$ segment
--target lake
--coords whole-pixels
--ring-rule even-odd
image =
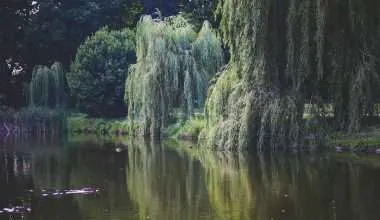
[[[0,219],[61,219],[65,220],[100,219],[118,219],[187,220],[208,219],[219,220],[279,220],[375,220],[380,218],[380,160],[374,157],[361,158],[331,153],[286,153],[256,154],[248,157],[237,153],[203,151],[188,143],[159,143],[143,140],[115,140],[101,141],[92,136],[88,138],[75,138],[69,141],[64,140],[26,141],[17,143],[9,142],[0,144]]]

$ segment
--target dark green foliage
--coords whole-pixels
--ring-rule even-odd
[[[35,7],[32,0],[2,0],[0,4],[0,103],[13,107],[19,107],[22,103],[22,83],[20,83],[20,76],[12,76],[12,71],[15,64],[23,61],[21,54],[25,37],[25,29]]]
[[[204,20],[208,20],[213,26],[217,26],[217,21],[214,12],[215,12],[218,1],[219,0],[195,0],[191,1],[187,0],[184,0],[184,7],[182,8],[182,12],[185,17],[189,19],[190,22],[196,26],[196,28],[200,28],[201,27]]]
[[[5,104],[12,107],[20,107],[25,103],[22,92],[23,84],[30,80],[33,68],[36,64],[49,65],[55,61],[60,61],[67,70],[78,47],[84,40],[89,35],[93,33],[103,26],[107,25],[113,28],[122,28],[126,23],[124,15],[126,10],[125,5],[135,2],[135,0],[114,0],[110,1],[96,0],[67,0],[63,1],[51,0],[1,0],[0,7],[0,92]],[[12,72],[17,65],[23,68],[21,74],[12,76]]]
[[[135,55],[134,34],[130,29],[124,29],[120,31],[110,30],[107,28],[103,28],[87,39],[78,49],[75,59],[67,76],[67,80],[71,91],[71,95],[76,99],[76,106],[79,110],[92,116],[116,117],[125,116],[126,110],[123,100],[124,92],[124,87],[127,71],[130,64],[136,61]]]
[[[125,3],[125,14],[124,12],[125,19],[125,23],[127,27],[132,28],[136,27],[136,25],[141,15],[143,14],[144,10],[144,6],[142,0],[134,0],[132,1],[130,0]]]
[[[110,1],[96,0],[67,0],[63,1],[49,0],[38,0],[39,11],[31,17],[30,23],[26,31],[26,37],[24,51],[25,61],[27,65],[36,64],[47,64],[55,61],[59,61],[63,64],[64,68],[68,68],[75,54],[78,47],[87,37],[106,25],[112,28],[120,28],[124,26],[125,22],[124,16],[125,10],[124,6],[126,2],[132,2],[129,0],[114,0]],[[29,54],[35,54],[32,56]]]

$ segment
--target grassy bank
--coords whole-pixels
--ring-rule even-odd
[[[127,135],[130,130],[130,124],[124,119],[113,119],[93,118],[89,118],[85,115],[81,114],[74,114],[68,118],[67,125],[68,131],[69,133],[86,134],[90,134],[105,135],[109,134],[122,135]]]
[[[201,118],[195,118],[191,120],[181,121],[171,124],[164,132],[164,136],[168,138],[175,139],[183,140],[196,141],[198,140],[198,137],[201,131],[205,125],[205,120]]]
[[[125,119],[115,119],[89,118],[82,114],[73,114],[67,121],[68,129],[69,133],[80,134],[112,135],[131,135],[138,125],[131,123]],[[338,146],[344,147],[344,151],[365,151],[374,152],[380,148],[380,127],[372,126],[361,132],[353,134],[335,133],[330,133],[327,138],[326,144],[329,148],[334,149]],[[206,123],[203,114],[197,114],[192,120],[176,120],[165,129],[163,133],[164,138],[179,140],[197,141],[200,132],[204,127]]]
[[[94,118],[90,118],[83,114],[72,114],[67,121],[67,126],[69,133],[78,134],[114,135],[133,135],[137,129],[139,125],[136,123],[132,123],[125,119],[114,119]],[[192,120],[178,120],[169,125],[163,132],[164,139],[165,138],[196,141],[202,128],[206,125],[202,115],[200,114],[195,116]]]
[[[196,112],[190,120],[185,120],[184,117],[179,114],[177,114],[174,118],[173,122],[163,131],[163,136],[166,138],[179,140],[196,141],[198,140],[199,135],[201,131],[206,125],[205,116],[204,118],[204,113],[198,109],[197,110]]]
[[[348,151],[368,153],[376,153],[376,150],[380,149],[380,128],[369,128],[364,131],[352,134],[348,134],[338,133],[333,134],[328,137],[327,143],[329,147],[334,148],[339,151]]]

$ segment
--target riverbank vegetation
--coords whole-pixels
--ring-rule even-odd
[[[360,129],[360,121],[363,116],[373,112],[373,97],[377,95],[376,88],[378,69],[375,59],[378,51],[367,46],[376,44],[378,33],[371,28],[377,26],[372,21],[378,17],[375,8],[380,8],[376,2],[368,8],[366,4],[357,4],[346,5],[338,3],[328,5],[320,1],[293,1],[271,4],[276,1],[255,0],[253,5],[249,0],[239,2],[232,0],[227,0],[220,3],[219,12],[221,16],[221,32],[226,43],[230,47],[231,59],[228,67],[223,73],[216,86],[211,88],[206,106],[206,116],[208,123],[204,134],[211,147],[232,149],[265,148],[277,149],[286,146],[296,146],[307,144],[305,137],[311,136],[302,120],[305,100],[309,100],[314,104],[323,104],[329,99],[334,105],[333,128],[343,131],[354,132]],[[340,10],[343,17],[355,14],[355,16],[343,21],[333,15],[335,10]],[[339,33],[345,33],[346,37],[340,37]],[[235,76],[235,80],[226,80]],[[227,83],[232,85],[225,89]],[[370,38],[361,38],[366,35]],[[356,46],[352,47],[353,42]]]
[[[45,108],[40,112],[51,111],[63,112],[70,116],[67,123],[69,132],[82,133],[128,135],[149,137],[154,139],[173,138],[194,140],[211,149],[238,151],[255,150],[279,150],[287,148],[311,148],[323,146],[327,144],[360,146],[363,139],[370,145],[377,145],[376,133],[368,129],[378,124],[380,95],[379,59],[380,55],[379,16],[380,4],[373,0],[367,0],[361,3],[337,1],[328,3],[320,0],[293,0],[289,1],[265,0],[230,0],[190,3],[185,3],[179,8],[154,9],[140,1],[126,3],[122,0],[117,1],[111,6],[95,0],[77,5],[69,3],[56,3],[49,0],[30,2],[21,8],[29,13],[14,16],[9,25],[18,24],[19,19],[30,19],[20,24],[19,32],[26,37],[10,39],[0,34],[0,42],[9,42],[20,47],[3,47],[8,49],[0,53],[0,109],[5,112],[36,112],[35,108]],[[13,33],[19,33],[1,22],[0,29]],[[40,40],[41,36],[46,36],[45,44],[31,44],[31,40]],[[57,28],[73,22],[73,34],[66,28]],[[17,6],[9,3],[7,10],[22,10]],[[59,16],[52,18],[49,13],[54,7]],[[36,57],[26,54],[27,50],[42,54]],[[17,101],[12,100],[12,94],[17,95]],[[42,34],[45,29],[49,30],[47,35]],[[124,21],[115,15],[129,19]],[[19,111],[28,106],[32,109]]]
[[[65,136],[67,127],[66,118],[67,116],[65,112],[61,110],[55,110],[44,108],[29,108],[14,112],[10,111],[4,112],[0,112],[0,138],[11,138],[21,140],[26,140],[33,137],[37,136],[42,139],[53,138],[57,138],[63,136]]]
[[[125,135],[129,134],[131,130],[130,125],[126,120],[122,119],[111,119],[93,118],[89,118],[85,115],[81,114],[72,114],[67,120],[67,129],[69,133],[74,134],[84,134],[107,135]]]

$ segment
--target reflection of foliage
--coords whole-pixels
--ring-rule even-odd
[[[198,219],[203,215],[208,215],[209,207],[208,201],[204,189],[204,176],[199,173],[199,164],[186,156],[178,154],[177,152],[165,149],[158,146],[146,145],[139,143],[135,143],[129,149],[129,164],[127,172],[127,179],[128,189],[132,199],[139,208],[139,219],[145,219],[149,216],[151,219],[168,220],[175,220],[180,219],[189,220]]]
[[[375,171],[368,167],[355,164],[350,161],[338,161],[334,158],[315,155],[299,155],[295,154],[287,155],[276,154],[272,155],[256,155],[252,157],[244,157],[240,154],[236,155],[227,152],[214,152],[196,148],[190,144],[179,144],[183,146],[178,150],[179,143],[175,143],[178,153],[190,155],[195,160],[201,162],[205,175],[205,183],[210,203],[216,211],[219,219],[279,219],[283,218],[297,220],[312,219],[334,219],[334,215],[339,219],[376,219],[377,208],[373,201],[380,193],[376,185],[380,179],[370,183],[366,181],[366,177],[373,176]]]
[[[68,137],[67,137],[69,141],[68,145],[77,148],[79,144],[81,146],[85,143],[94,144],[94,148],[98,148],[97,147],[105,149],[109,149],[111,145],[117,147],[124,147],[128,145],[130,141],[130,137],[126,136],[114,135],[109,135],[87,134],[82,134],[68,133]]]
[[[208,199],[212,208],[216,211],[215,219],[229,220],[242,219],[252,219],[253,208],[256,202],[254,196],[255,194],[254,187],[250,179],[248,165],[245,157],[241,154],[234,154],[222,152],[217,152],[206,150],[203,148],[195,148],[191,142],[185,142],[177,143],[173,142],[166,145],[170,147],[174,145],[177,152],[182,155],[185,154],[190,156],[195,161],[200,161],[202,172],[205,176],[205,189],[208,195]],[[193,171],[197,173],[200,171]]]
[[[87,144],[77,142],[75,148],[69,148],[64,150],[55,148],[54,151],[42,153],[33,153],[31,160],[33,167],[33,173],[32,171],[34,186],[37,189],[79,189],[85,187],[92,187],[100,189],[100,196],[94,197],[94,195],[84,196],[77,196],[54,200],[55,205],[61,205],[66,210],[70,212],[74,205],[78,208],[81,218],[90,219],[104,219],[111,215],[116,218],[121,219],[125,218],[133,209],[126,191],[125,183],[125,175],[122,170],[126,164],[126,155],[123,153],[117,153],[111,149],[100,148],[93,147],[94,143]],[[44,212],[42,207],[52,207],[53,209],[54,204],[48,204],[44,203],[38,210],[39,215],[49,215]],[[56,211],[59,216],[65,216],[64,220],[74,216],[67,216],[63,213]]]
[[[101,194],[96,197],[70,197],[62,199],[41,199],[33,202],[34,212],[44,220],[53,215],[73,220],[78,217],[96,219],[125,219],[188,220],[199,219],[222,220],[251,220],[285,219],[300,220],[340,219],[357,220],[378,219],[378,205],[375,200],[380,196],[378,169],[339,157],[329,155],[273,154],[245,157],[240,154],[206,151],[202,148],[197,148],[189,143],[164,143],[164,148],[155,143],[145,143],[139,140],[132,140],[127,151],[117,153],[111,150],[115,145],[110,144],[109,149],[93,147],[93,144],[84,144],[76,143],[76,148],[61,149],[53,144],[41,149],[36,148],[30,149],[30,154],[17,154],[0,152],[0,174],[4,179],[7,174],[14,190],[24,190],[25,185],[33,184],[35,188],[75,188],[85,186],[92,186],[101,188]],[[15,172],[26,167],[32,167],[31,178],[12,178],[18,175]]]
[[[243,219],[250,219],[252,208],[255,204],[253,189],[253,187],[250,181],[247,167],[242,160],[236,160],[233,155],[228,154],[209,152],[211,153],[199,155],[206,173],[206,181],[210,202],[218,214],[218,219],[234,220]]]

